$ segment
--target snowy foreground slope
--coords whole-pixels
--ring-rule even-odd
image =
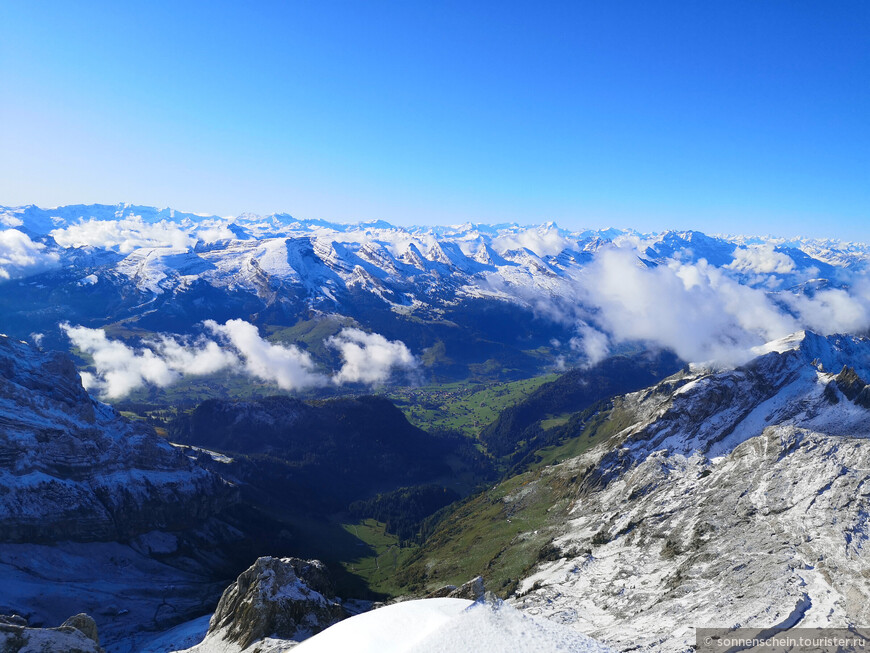
[[[564,626],[546,620],[530,617],[503,603],[472,602],[464,599],[441,598],[410,601],[396,604],[362,614],[342,622],[304,642],[293,650],[298,653],[330,653],[334,651],[354,651],[360,653],[500,653],[507,651],[515,653],[609,653],[609,648]]]
[[[555,553],[522,582],[512,604],[524,612],[568,625],[617,649],[682,650],[694,643],[695,627],[860,626],[870,622],[870,547],[870,386],[870,340],[802,333],[766,347],[765,353],[741,368],[721,373],[700,369],[674,376],[650,389],[618,399],[610,418],[631,424],[602,446],[546,470],[540,479],[521,489],[527,495],[558,476],[572,483],[568,521],[553,531]]]
[[[203,638],[201,632],[204,620],[195,620],[145,644],[139,653],[164,653],[173,642],[188,642],[200,632],[196,645],[175,653],[279,653],[292,650],[302,653],[331,653],[339,651],[354,651],[358,653],[481,653],[510,651],[516,653],[608,653],[609,648],[565,626],[528,616],[492,597],[481,596],[477,601],[448,597],[405,601],[350,616],[358,611],[352,603],[344,605],[335,597],[324,566],[319,562],[288,558],[261,557],[225,591]]]

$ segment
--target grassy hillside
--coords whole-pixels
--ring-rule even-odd
[[[429,385],[388,390],[386,394],[405,414],[411,423],[428,431],[449,430],[458,431],[470,437],[476,437],[483,428],[498,418],[502,411],[521,402],[543,384],[557,379],[559,374],[549,374],[522,380],[502,383],[487,383],[461,382]]]
[[[509,469],[514,467],[538,449],[555,444],[566,436],[565,427],[569,425],[572,415],[580,414],[613,397],[647,387],[680,369],[681,363],[674,355],[667,352],[653,354],[645,353],[611,357],[588,369],[574,369],[550,382],[542,384],[523,401],[504,409],[498,418],[481,431],[479,438],[493,456],[507,460]],[[568,434],[576,429],[568,428]]]
[[[507,479],[487,490],[450,507],[421,547],[415,550],[398,568],[395,585],[410,593],[423,593],[447,584],[458,585],[477,575],[483,575],[487,588],[503,597],[513,592],[518,581],[537,563],[549,555],[549,544],[563,526],[576,495],[577,479],[584,471],[567,466],[555,467],[548,464],[576,456],[609,439],[631,421],[631,417],[611,409],[587,415],[585,421],[578,419],[573,423],[583,429],[558,445],[538,452],[534,468]]]

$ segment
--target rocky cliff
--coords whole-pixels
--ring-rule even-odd
[[[62,354],[41,352],[28,345],[3,336],[0,340],[0,536],[0,542],[112,541],[131,538],[156,529],[181,530],[206,520],[224,505],[232,492],[219,477],[193,464],[187,457],[154,434],[153,430],[122,418],[113,408],[92,399],[83,388],[72,361]]]
[[[547,557],[520,585],[514,603],[523,610],[569,624],[620,649],[683,650],[694,642],[694,627],[852,626],[866,624],[870,618],[870,585],[867,580],[870,501],[870,412],[859,400],[867,380],[870,342],[861,338],[817,336],[805,333],[769,346],[755,361],[739,369],[719,372],[697,368],[618,401],[610,418],[627,426],[598,448],[548,469],[520,491],[527,496],[561,479],[568,502],[563,523],[552,527]]]
[[[191,649],[188,653],[206,653],[216,650],[246,651],[251,650],[284,650],[345,618],[348,614],[336,598],[325,566],[319,561],[294,558],[261,557],[225,590],[210,623],[208,633],[204,641]]]
[[[241,537],[219,515],[235,501],[235,491],[216,474],[199,466],[144,425],[133,423],[86,393],[71,361],[65,355],[43,352],[27,344],[0,335],[0,579],[0,612],[24,614],[34,628],[59,623],[69,614],[85,611],[94,615],[112,650],[118,650],[117,641],[140,629],[159,628],[210,609],[218,594],[228,565],[220,547]]]

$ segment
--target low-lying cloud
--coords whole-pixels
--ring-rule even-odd
[[[188,249],[194,246],[199,240],[208,243],[235,237],[224,222],[215,220],[205,221],[194,229],[188,226],[165,220],[152,223],[144,221],[139,215],[119,220],[102,220],[93,218],[59,229],[52,230],[51,235],[61,247],[78,247],[91,246],[127,254],[144,247],[171,247],[177,249]]]
[[[60,325],[73,345],[92,358],[94,372],[81,372],[84,387],[105,399],[118,399],[143,386],[167,387],[186,377],[207,375],[219,372],[234,372],[274,384],[287,391],[297,391],[315,387],[353,383],[375,385],[386,382],[396,372],[412,372],[418,368],[418,362],[403,342],[389,340],[378,334],[366,333],[358,329],[346,328],[326,341],[326,345],[337,350],[343,362],[341,368],[331,374],[319,370],[310,353],[293,344],[280,344],[269,342],[261,337],[255,325],[236,318],[220,324],[212,320],[204,321],[206,333],[196,338],[161,335],[146,341],[137,347],[109,338],[103,330],[65,324]]]
[[[339,351],[344,363],[339,371],[333,378],[334,383],[353,383],[376,384],[381,383],[390,377],[394,370],[410,372],[418,368],[418,361],[402,341],[390,341],[381,335],[374,333],[366,333],[358,329],[347,328],[326,341],[327,345]]]
[[[26,234],[14,228],[0,231],[0,280],[7,280],[35,274],[57,267],[59,263],[59,257],[57,253],[49,250],[44,244],[34,241]]]
[[[696,263],[673,261],[666,265],[649,265],[633,249],[612,247],[599,251],[580,277],[578,295],[586,313],[578,325],[578,336],[571,344],[573,348],[582,351],[592,364],[604,357],[614,343],[643,342],[672,350],[684,360],[694,362],[712,362],[724,366],[740,364],[751,358],[753,347],[806,328],[825,334],[841,332],[862,333],[870,327],[870,285],[858,277],[851,289],[823,288],[810,293],[773,292],[741,284],[729,274],[732,270],[714,267],[702,259]],[[790,271],[789,265],[774,252],[758,250],[741,260],[733,267],[742,272]]]
[[[316,366],[310,354],[295,345],[274,344],[261,338],[255,325],[236,318],[221,325],[212,320],[205,321],[205,328],[218,337],[227,345],[237,351],[243,363],[242,369],[246,374],[264,381],[276,383],[281,388],[287,390],[300,390],[315,386],[321,386],[327,383],[326,377],[316,371]]]

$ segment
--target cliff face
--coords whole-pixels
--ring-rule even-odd
[[[152,430],[124,419],[115,410],[92,399],[83,388],[72,362],[62,354],[41,352],[26,344],[1,336],[0,341],[0,527],[0,542],[112,541],[126,539],[157,529],[167,530],[186,529],[211,517],[231,498],[230,490],[219,477],[193,464],[182,453],[155,435]]]
[[[0,335],[0,579],[0,613],[24,614],[33,628],[55,625],[73,613],[85,611],[94,616],[109,650],[120,650],[117,643],[147,629],[161,629],[210,609],[223,586],[229,566],[227,551],[244,535],[224,521],[223,511],[236,501],[235,491],[215,473],[204,469],[145,426],[128,421],[110,407],[93,400],[84,389],[71,361],[65,355],[42,352],[24,343]]]

